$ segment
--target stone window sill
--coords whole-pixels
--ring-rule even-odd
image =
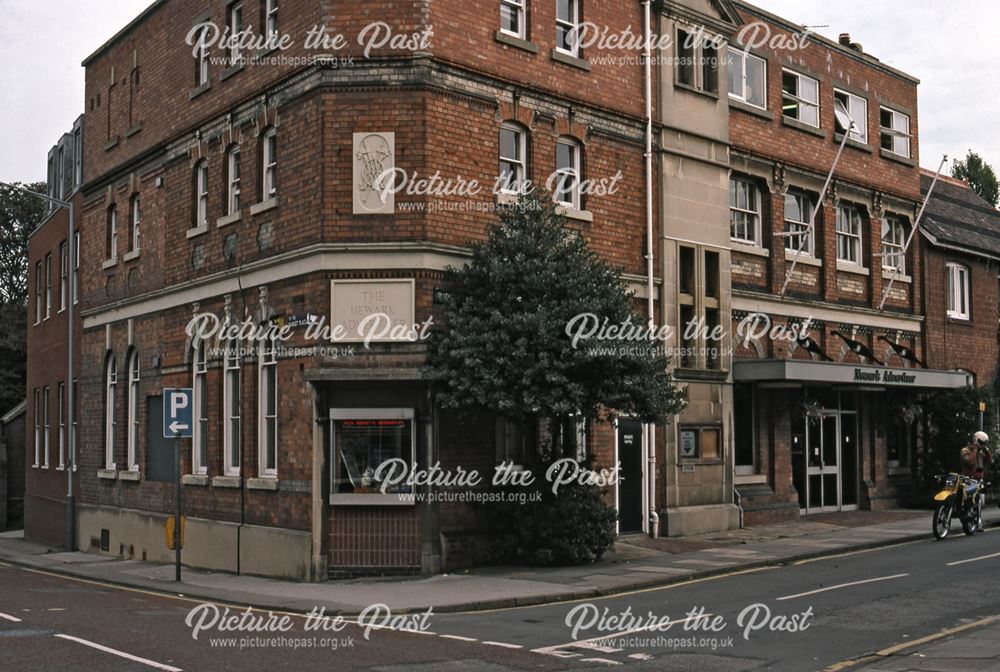
[[[107,260],[102,263],[102,270],[110,269],[116,266],[118,262],[117,258],[113,258]]]
[[[231,77],[240,72],[244,69],[244,65],[242,61],[240,61],[224,70],[220,75],[219,81],[221,82],[226,80]]]
[[[127,262],[140,258],[141,250],[137,249],[126,253],[123,258],[124,261]]]
[[[193,100],[209,90],[210,90],[211,86],[210,82],[205,82],[205,83],[197,87],[189,92],[189,101]]]
[[[873,151],[873,147],[869,144],[861,142],[849,137],[845,146],[871,154]],[[843,139],[843,134],[834,132],[833,139],[836,144],[839,144]]]
[[[104,151],[109,151],[115,148],[119,143],[120,137],[116,136],[107,142],[104,146]]]
[[[811,255],[804,254],[786,250],[785,255],[786,262],[796,261],[798,265],[801,264],[819,267],[822,267],[823,263],[822,260]]]
[[[208,476],[203,474],[186,474],[182,476],[182,484],[186,486],[207,486],[209,482]]]
[[[118,476],[118,471],[114,469],[99,469],[97,473],[98,479],[107,480],[117,480]]]
[[[717,92],[711,91],[687,84],[674,81],[674,87],[676,88],[717,100],[719,96]]]
[[[965,317],[954,315],[947,315],[947,322],[951,324],[966,326],[972,326],[972,322],[970,317]]]
[[[524,50],[533,54],[537,54],[539,50],[538,45],[522,38],[497,30],[494,35],[496,41],[509,46]]]
[[[551,59],[556,62],[590,72],[592,69],[591,63],[587,60],[572,55],[553,48],[551,51]]]
[[[859,265],[847,262],[837,260],[836,271],[847,273],[866,276],[870,275],[869,269]]]
[[[218,218],[216,222],[216,226],[220,228],[234,223],[239,221],[241,217],[240,211],[235,213]]]
[[[276,491],[278,490],[279,482],[277,478],[273,477],[261,477],[257,478],[249,478],[247,481],[247,489],[257,490]]]
[[[520,197],[516,194],[501,191],[496,194],[496,204],[502,206],[514,205]]]
[[[411,506],[415,504],[415,497],[397,494],[365,493],[367,494],[330,494],[330,502],[333,505],[350,506]]]
[[[277,197],[273,197],[250,206],[250,215],[256,215],[272,209],[276,208],[278,204]]]
[[[231,488],[239,488],[241,484],[241,478],[238,476],[217,476],[212,479],[212,487]]]
[[[736,475],[734,482],[737,485],[760,484],[767,484],[767,476],[762,474],[754,474],[752,475]]]
[[[822,138],[826,137],[825,132],[819,128],[793,118],[782,115],[782,125]]]
[[[130,138],[143,130],[143,125],[140,123],[130,128],[126,132],[126,138]]]
[[[557,208],[557,214],[573,220],[580,221],[588,223],[592,223],[594,218],[592,212],[584,210],[579,210],[570,206],[560,205]]]
[[[731,241],[731,251],[741,253],[763,257],[769,257],[770,255],[769,249],[736,241]]]
[[[912,159],[880,147],[880,155],[882,158],[902,164],[908,167],[916,167],[917,163]]]
[[[883,279],[887,281],[895,277],[894,283],[912,284],[912,276],[904,274],[898,274],[894,275],[891,271],[887,271],[883,270],[882,275]]]
[[[186,233],[186,237],[190,239],[200,235],[207,233],[209,228],[207,223],[197,227],[189,228]]]
[[[141,480],[141,473],[137,470],[130,470],[126,471],[120,471],[117,478],[121,481],[130,481],[137,482]]]
[[[730,108],[761,117],[768,120],[773,120],[774,118],[773,114],[766,109],[752,105],[738,99],[730,97],[729,100],[729,104]]]

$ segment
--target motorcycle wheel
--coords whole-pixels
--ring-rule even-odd
[[[949,534],[951,526],[952,511],[953,503],[949,501],[940,504],[935,508],[933,519],[933,532],[936,539],[941,540],[945,539]]]
[[[979,529],[981,521],[981,505],[977,503],[972,505],[968,516],[962,520],[962,524],[963,530],[966,535],[971,536],[975,535]]]

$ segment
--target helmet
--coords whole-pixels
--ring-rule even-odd
[[[989,440],[988,435],[982,431],[977,431],[973,436],[974,444],[975,442],[978,446],[985,447]]]

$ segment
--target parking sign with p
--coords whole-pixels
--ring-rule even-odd
[[[165,388],[163,392],[163,438],[189,437],[193,436],[193,392],[191,388]]]

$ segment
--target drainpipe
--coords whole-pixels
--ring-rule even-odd
[[[654,293],[653,191],[652,122],[651,11],[651,0],[643,0],[644,18],[644,67],[646,131],[645,136],[646,224],[647,303],[648,323],[651,330],[655,329]],[[647,434],[649,533],[654,538],[659,537],[659,520],[656,503],[656,433],[655,424],[649,423],[646,428]]]

